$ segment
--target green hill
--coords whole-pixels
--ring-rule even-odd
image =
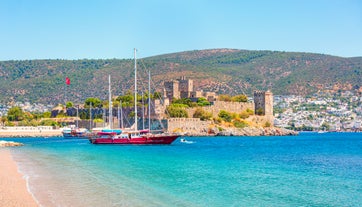
[[[203,50],[175,53],[143,58],[138,61],[139,79],[147,80],[147,70],[151,69],[153,84],[153,88],[162,89],[163,81],[174,79],[184,76],[194,79],[194,87],[206,91],[213,91],[223,94],[234,94],[245,93],[250,94],[254,90],[272,90],[274,94],[287,94],[308,95],[320,90],[328,90],[332,91],[362,89],[362,57],[346,58],[320,54],[272,51],[255,51],[228,49],[215,49],[211,50]],[[85,60],[35,60],[13,61],[0,61],[0,103],[6,103],[10,101],[25,101],[45,103],[64,103],[65,99],[75,102],[82,102],[88,97],[98,97],[102,99],[107,99],[108,87],[108,74],[112,75],[112,94],[121,95],[133,89],[133,59]],[[71,85],[66,88],[65,79],[67,75],[71,80]]]

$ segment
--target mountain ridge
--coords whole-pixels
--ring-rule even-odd
[[[195,89],[202,89],[206,91],[212,91],[222,94],[234,94],[245,93],[250,95],[253,90],[272,90],[274,94],[282,94],[309,95],[320,90],[332,91],[345,90],[362,90],[361,80],[362,76],[362,57],[351,57],[347,58],[314,53],[294,52],[286,52],[262,50],[258,51],[222,48],[218,49],[197,50],[158,55],[139,59],[137,64],[140,71],[139,79],[147,80],[146,70],[151,69],[154,88],[161,89],[164,81],[175,79],[185,76],[194,80]],[[82,103],[88,97],[98,97],[107,101],[108,74],[112,75],[112,93],[116,95],[123,95],[129,90],[133,90],[133,59],[82,59],[76,60],[46,59],[44,60],[21,60],[0,61],[0,102],[25,101],[56,104],[63,103],[67,100]],[[71,78],[71,86],[66,88],[65,81],[66,76]]]

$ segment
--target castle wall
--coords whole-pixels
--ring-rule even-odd
[[[240,113],[245,110],[248,109],[254,110],[254,105],[253,103],[235,102],[216,101],[215,100],[214,105],[202,107],[204,108],[202,109],[213,114],[213,117],[217,117],[220,111],[222,110],[234,113]],[[192,117],[196,109],[197,108],[189,108],[185,110],[188,112],[189,117]]]
[[[167,120],[167,126],[168,132],[186,132],[194,134],[205,134],[207,133],[206,129],[208,129],[208,128],[211,123],[211,121],[202,121],[198,118],[171,118]]]

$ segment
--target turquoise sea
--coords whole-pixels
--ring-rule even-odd
[[[58,206],[62,207],[99,206],[235,206],[352,206],[362,206],[362,133],[303,133],[298,136],[272,137],[186,137],[189,143],[182,143],[179,139],[169,146],[122,146],[92,145],[86,140],[55,138],[28,138],[6,139],[25,143],[25,147],[11,148],[14,159],[27,180],[29,189],[42,207]]]

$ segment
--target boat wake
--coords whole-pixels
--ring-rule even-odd
[[[193,141],[189,141],[183,138],[181,138],[180,141],[181,143],[190,144],[196,143]]]

